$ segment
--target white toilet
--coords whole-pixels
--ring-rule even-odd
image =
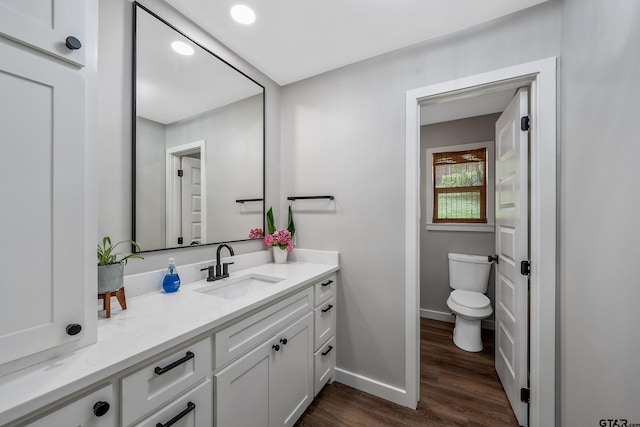
[[[483,348],[481,337],[481,320],[490,317],[492,310],[489,298],[484,295],[487,291],[492,262],[485,256],[448,253],[450,286],[453,290],[447,301],[447,305],[456,317],[453,340],[455,345],[464,350],[471,352],[480,352]]]

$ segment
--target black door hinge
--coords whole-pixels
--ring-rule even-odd
[[[520,391],[520,400],[525,403],[529,403],[530,401],[530,389],[528,388],[521,388]]]
[[[530,261],[521,261],[521,274],[525,276],[527,276],[531,274],[531,265]]]
[[[525,116],[521,117],[521,130],[524,131],[528,131],[530,128],[530,120],[529,116]]]
[[[183,244],[183,239],[182,237],[178,237],[178,244],[181,244],[179,245]]]
[[[183,177],[183,173],[184,173],[182,169],[180,169],[176,172],[178,172],[178,177]]]

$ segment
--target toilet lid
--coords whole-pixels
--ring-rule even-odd
[[[453,290],[450,295],[452,301],[462,306],[475,309],[482,309],[490,307],[490,302],[489,298],[485,295],[477,292],[473,292],[464,290]]]

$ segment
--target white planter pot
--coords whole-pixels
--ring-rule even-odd
[[[281,264],[286,263],[287,259],[288,252],[277,247],[273,247],[274,262],[277,264]]]

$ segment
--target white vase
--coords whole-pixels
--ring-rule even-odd
[[[273,249],[274,261],[276,264],[282,264],[286,263],[287,259],[288,252],[287,251],[274,246],[272,249]]]

